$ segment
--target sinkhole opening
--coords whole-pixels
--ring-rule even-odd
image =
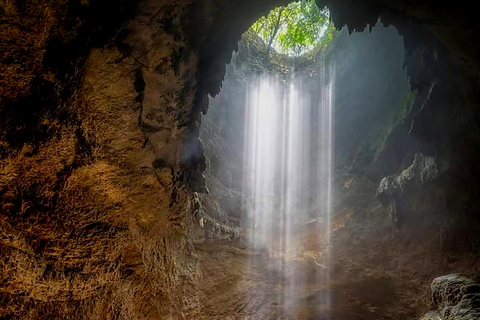
[[[256,37],[263,43],[267,56],[272,51],[285,55],[298,57],[313,50],[327,47],[333,39],[335,34],[335,29],[330,20],[330,13],[327,7],[319,8],[314,0],[303,0],[292,2],[285,6],[276,7],[266,15],[259,18],[250,28],[245,36]]]

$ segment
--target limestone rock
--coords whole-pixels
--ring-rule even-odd
[[[422,186],[434,180],[443,172],[444,168],[439,164],[435,158],[419,153],[415,154],[415,155],[411,165],[399,174],[384,177],[380,182],[377,191],[377,197],[384,206],[388,208],[389,213],[395,225],[400,226],[402,223],[408,205],[405,196],[405,192],[409,189],[414,189],[415,187]]]
[[[426,314],[421,318],[419,319],[422,320],[442,320],[442,319],[438,313],[438,312],[433,311]]]
[[[441,316],[446,320],[467,320],[480,319],[480,284],[466,276],[458,274],[451,274],[436,278],[432,283],[431,288],[434,302]]]

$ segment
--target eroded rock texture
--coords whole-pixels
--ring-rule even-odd
[[[216,270],[214,261],[192,245],[192,225],[199,223],[193,191],[204,191],[202,148],[198,140],[199,113],[207,109],[207,94],[217,94],[225,69],[240,36],[256,18],[284,1],[189,0],[53,1],[28,1],[0,1],[0,213],[0,318],[25,319],[202,319],[217,288],[200,281]],[[448,158],[450,180],[442,188],[456,188],[454,193],[439,198],[436,186],[425,191],[428,199],[443,199],[434,208],[445,213],[441,229],[428,229],[429,234],[442,229],[440,248],[460,242],[467,253],[474,249],[477,237],[476,221],[473,214],[479,207],[474,201],[478,186],[473,182],[478,175],[477,162],[478,74],[478,26],[470,3],[460,1],[446,5],[424,1],[354,1],[328,0],[337,27],[347,24],[351,29],[361,29],[381,16],[386,23],[395,25],[403,36],[407,50],[406,65],[412,90],[419,90],[406,131],[419,138],[435,158]],[[369,231],[360,222],[357,229],[344,233],[352,248],[376,247],[383,234],[371,232],[359,240],[358,233]],[[461,261],[461,255],[439,255],[435,261],[445,261],[444,269],[475,270],[473,260]],[[419,204],[415,222],[441,220],[428,215],[432,207],[417,197],[410,198]],[[419,241],[409,244],[407,223],[404,237],[390,254],[396,257]],[[409,290],[423,290],[420,285],[439,270],[426,268],[420,276],[418,286],[406,285]],[[378,283],[359,281],[356,290],[360,293]],[[366,266],[340,264],[352,272]],[[369,261],[372,266],[386,259],[379,252],[378,259]],[[375,219],[370,219],[368,229],[376,229]],[[386,274],[395,277],[403,273],[390,271]],[[397,173],[395,168],[379,176]],[[402,163],[403,156],[393,157]]]
[[[478,319],[480,316],[479,308],[480,298],[480,285],[472,279],[464,275],[456,274],[450,274],[433,279],[431,286],[433,301],[438,311],[430,312],[422,318],[426,320],[431,319],[460,320]]]

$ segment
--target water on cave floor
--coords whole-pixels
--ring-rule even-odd
[[[245,172],[244,191],[250,198],[248,212],[248,238],[251,249],[269,259],[269,269],[280,285],[278,301],[284,316],[289,319],[305,319],[301,316],[302,302],[306,299],[315,299],[318,308],[315,319],[329,319],[328,314],[331,299],[328,288],[329,282],[329,265],[330,210],[332,199],[332,111],[333,69],[325,73],[315,85],[307,84],[293,76],[287,80],[265,75],[257,78],[250,85],[246,102],[246,119],[244,164]],[[315,264],[315,272],[307,272],[303,264]]]

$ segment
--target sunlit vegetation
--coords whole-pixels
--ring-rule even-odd
[[[278,7],[274,9],[267,15],[260,18],[252,25],[251,30],[257,34],[265,41],[267,48],[267,56],[272,48],[281,53],[296,56],[298,56],[316,47],[328,45],[334,38],[335,29],[330,21],[330,15],[327,8],[319,9],[314,0],[302,0],[297,2],[293,2],[286,6]]]

